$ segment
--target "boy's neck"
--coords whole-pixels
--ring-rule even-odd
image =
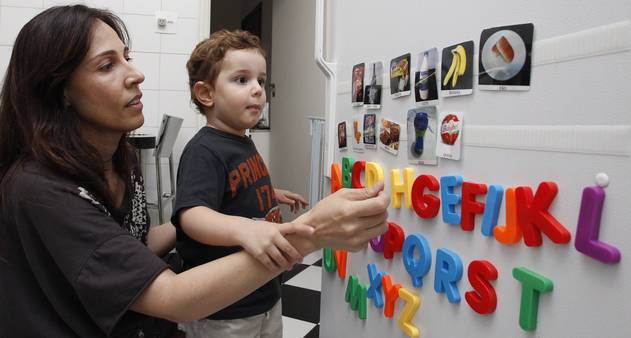
[[[246,130],[244,129],[236,129],[232,128],[218,119],[214,119],[208,115],[206,115],[207,119],[207,123],[206,126],[215,129],[231,134],[242,137],[246,135]]]

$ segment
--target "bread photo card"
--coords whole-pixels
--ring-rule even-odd
[[[366,75],[364,81],[366,85],[364,95],[364,107],[367,109],[381,109],[381,99],[383,83],[383,64],[381,61],[375,62],[369,63],[365,73]]]
[[[361,114],[353,115],[352,124],[352,143],[351,141],[353,151],[360,153],[364,152],[364,148],[362,140],[363,139],[362,120],[363,116]]]
[[[444,97],[468,95],[472,94],[473,78],[473,57],[474,45],[473,41],[468,41],[443,48],[442,53],[441,76],[441,95]]]
[[[438,119],[439,128],[439,134],[437,138],[436,155],[439,157],[455,160],[460,160],[461,156],[461,149],[463,129],[463,113],[459,112],[441,112]]]
[[[523,24],[490,28],[482,31],[480,39],[479,71],[478,80],[480,90],[509,91],[526,91],[530,89],[531,67],[531,57],[534,28],[533,23]]]
[[[407,53],[391,60],[390,67],[390,89],[392,98],[396,98],[404,96],[410,95],[410,67],[411,57],[410,53]]]
[[[423,106],[430,105],[436,105],[438,102],[438,93],[436,68],[438,63],[438,54],[437,47],[429,50],[419,53],[418,58],[417,71],[415,72],[414,85],[415,100],[418,104]]]
[[[365,64],[361,63],[354,66],[352,70],[351,92],[352,106],[359,106],[363,105],[364,100],[363,96],[364,82],[364,78]]]

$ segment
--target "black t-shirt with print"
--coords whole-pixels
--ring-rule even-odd
[[[208,127],[203,127],[187,144],[181,156],[178,171],[176,203],[171,221],[177,228],[177,250],[184,260],[185,270],[242,250],[241,246],[210,246],[197,242],[186,235],[180,226],[179,217],[182,210],[198,206],[204,206],[226,215],[238,216],[275,222],[281,222],[280,211],[273,190],[269,174],[265,164],[252,141],[246,136],[241,137]],[[207,318],[214,319],[231,319],[248,317],[266,312],[276,303],[280,296],[280,279],[275,278],[239,301]],[[231,281],[226,281],[227,286]]]
[[[132,187],[128,188],[121,210],[108,210],[87,190],[33,162],[27,162],[17,173],[9,187],[0,215],[0,337],[161,337],[171,334],[175,328],[173,323],[134,312],[129,308],[146,287],[166,268],[167,264],[149,250],[144,243],[149,228],[142,177],[137,173],[132,174]]]

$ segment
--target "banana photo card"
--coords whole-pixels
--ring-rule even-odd
[[[407,53],[391,60],[390,67],[390,89],[392,98],[398,98],[404,96],[410,95],[410,67],[411,57],[410,53]]]
[[[354,115],[352,122],[352,138],[351,142],[353,151],[359,153],[364,153],[364,146],[362,141],[363,137],[362,128],[362,120],[363,116],[360,114],[356,114],[358,115]]]
[[[417,104],[422,106],[433,105],[437,105],[438,101],[438,92],[436,71],[438,62],[438,53],[437,48],[433,48],[420,53],[418,57],[417,71],[415,72],[414,85],[413,85],[415,96],[415,100]]]
[[[366,85],[364,95],[364,107],[367,109],[381,109],[381,99],[383,83],[383,62],[379,61],[377,62],[373,62],[369,64],[365,73],[366,75],[364,81]]]
[[[436,148],[437,136],[437,114],[435,106],[428,106],[430,107],[418,108],[409,110],[407,114],[407,137],[408,160],[410,164],[433,165],[437,164]]]
[[[387,119],[381,118],[379,138],[380,142],[380,147],[388,152],[393,155],[398,155],[400,142],[400,138],[401,126],[397,123]]]
[[[351,92],[352,106],[362,106],[364,101],[363,97],[364,79],[365,64],[363,63],[354,65],[352,71]]]
[[[474,42],[471,40],[447,47],[442,50],[441,79],[441,96],[445,97],[467,95],[472,94],[473,78],[473,60]]]
[[[439,157],[455,160],[460,160],[461,156],[461,148],[463,129],[463,113],[459,112],[441,112],[438,120],[440,124],[439,135],[437,138],[436,155]]]
[[[482,31],[480,39],[479,66],[478,82],[480,90],[505,91],[526,91],[530,89],[532,43],[533,39],[534,27],[532,23],[490,28]]]
[[[363,120],[364,120],[363,127],[363,137],[364,147],[367,149],[377,149],[376,142],[376,114],[365,114]]]
[[[343,122],[338,123],[338,134],[337,132],[338,140],[338,148],[340,151],[348,149],[347,148],[347,138],[346,121],[341,121]]]

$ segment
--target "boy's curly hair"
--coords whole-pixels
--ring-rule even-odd
[[[239,30],[230,31],[226,30],[222,30],[214,33],[208,38],[197,44],[186,64],[189,78],[189,87],[191,96],[191,100],[197,107],[201,114],[205,114],[204,107],[196,98],[193,89],[196,82],[203,81],[213,86],[221,68],[222,61],[226,54],[229,50],[252,49],[256,49],[264,58],[266,54],[260,43],[260,39],[256,36],[247,31]]]

